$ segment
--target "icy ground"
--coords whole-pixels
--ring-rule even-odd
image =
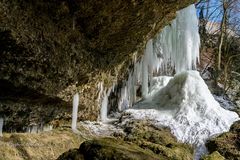
[[[172,132],[180,141],[192,144],[196,147],[197,151],[196,152],[195,159],[199,159],[199,157],[205,149],[204,146],[205,141],[210,137],[220,133],[228,131],[233,122],[239,119],[238,115],[234,112],[229,111],[222,108],[209,91],[207,86],[197,71],[187,71],[175,75],[172,79],[168,78],[157,82],[170,81],[165,87],[163,83],[155,83],[155,84],[150,91],[150,95],[145,100],[138,103],[131,109],[125,110],[125,115],[126,113],[133,119],[148,119],[152,121],[155,126],[169,126]]]
[[[230,100],[231,99],[224,95],[217,96],[219,95],[213,95],[213,97],[214,97],[217,102],[218,100],[218,102],[222,108],[223,107],[225,109],[230,110],[234,110],[236,108],[236,104],[235,104]]]
[[[97,122],[83,121],[85,122],[80,122],[80,126],[81,126],[87,130],[91,136],[105,137],[106,136],[113,136],[115,133],[120,134],[124,134],[123,129],[116,126],[112,124],[108,123]]]

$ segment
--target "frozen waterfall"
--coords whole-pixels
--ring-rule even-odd
[[[107,117],[111,102],[109,95],[113,92],[118,97],[117,111],[123,111],[129,115],[129,119],[150,119],[156,127],[166,126],[170,128],[173,134],[181,141],[192,144],[196,147],[195,159],[199,159],[202,153],[206,151],[204,143],[210,137],[228,130],[233,122],[239,119],[236,113],[221,108],[218,102],[214,99],[207,86],[197,71],[191,71],[196,69],[196,64],[199,58],[199,51],[200,39],[198,31],[198,19],[196,15],[196,10],[194,5],[190,6],[177,12],[176,19],[169,25],[163,28],[162,32],[157,35],[152,39],[147,42],[143,56],[137,61],[135,57],[133,68],[129,72],[127,80],[123,82],[120,89],[114,91],[115,85],[108,90],[103,90],[102,85],[99,90],[102,94],[101,118],[103,122],[108,119]],[[175,77],[163,76],[160,74],[168,71],[169,67],[172,74],[176,73]],[[141,89],[141,95],[136,93]]]
[[[176,19],[172,21],[171,25],[167,26],[153,39],[151,39],[147,42],[143,57],[142,56],[141,60],[135,63],[133,69],[129,74],[126,84],[122,86],[122,89],[119,102],[118,107],[120,111],[130,107],[136,102],[136,87],[141,85],[142,97],[146,99],[149,95],[149,86],[151,89],[151,84],[154,73],[157,74],[161,70],[170,66],[174,69],[176,73],[187,70],[195,69],[197,61],[199,56],[199,52],[200,38],[198,32],[198,19],[196,15],[196,10],[194,4],[182,10],[177,12]]]
[[[182,72],[180,71],[195,69],[196,65],[199,55],[199,51],[200,39],[198,31],[198,19],[196,15],[196,10],[194,4],[188,7],[177,12],[176,19],[172,21],[171,25],[164,27],[161,32],[152,39],[150,39],[147,43],[144,51],[144,55],[137,61],[135,58],[133,69],[129,71],[129,75],[127,80],[122,84],[120,91],[118,91],[118,111],[122,111],[133,106],[140,98],[146,99],[149,95],[149,89],[152,85],[152,79],[162,71],[169,67],[177,73]],[[101,110],[100,117],[102,121],[106,121],[109,108],[109,96],[114,89],[114,86],[109,89],[103,89],[103,85],[102,82],[99,86],[99,101],[101,98]],[[137,90],[141,89],[141,96],[137,95]]]

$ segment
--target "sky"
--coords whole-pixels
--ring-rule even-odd
[[[208,17],[207,19],[211,21],[218,22],[220,22],[222,18],[222,11],[221,2],[218,0],[209,0],[208,9],[209,7],[208,13]],[[206,17],[207,13],[207,2],[203,2],[196,6],[197,8],[197,15],[199,16],[200,11],[203,6],[204,17]]]
[[[217,23],[221,22],[223,14],[222,3],[223,0],[205,0],[201,3],[200,3],[196,6],[197,10],[197,12],[198,18],[202,7],[204,10],[203,9],[204,16],[207,20],[211,22]],[[235,2],[230,4],[228,11],[229,18],[228,21],[229,26],[228,24],[229,29],[234,30],[238,32],[240,31],[240,0],[228,0],[228,2]],[[206,18],[207,14],[207,9],[208,7],[209,8],[208,13],[208,17]],[[207,8],[207,3],[206,1],[209,1],[209,5]]]

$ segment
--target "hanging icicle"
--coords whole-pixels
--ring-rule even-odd
[[[76,93],[73,98],[73,103],[72,118],[72,125],[71,126],[73,131],[77,130],[77,119],[78,111],[79,99],[79,95],[80,94]]]
[[[176,19],[172,21],[171,25],[165,27],[154,39],[151,39],[147,42],[143,57],[138,61],[135,53],[134,58],[133,57],[134,64],[133,68],[129,73],[128,78],[125,83],[123,81],[122,87],[119,92],[118,105],[118,111],[122,111],[130,107],[137,102],[137,90],[140,85],[141,87],[141,94],[142,98],[147,98],[149,95],[149,87],[151,88],[153,84],[153,77],[158,76],[159,70],[164,70],[170,66],[170,67],[174,68],[177,73],[187,70],[195,69],[196,65],[199,55],[199,51],[200,39],[198,31],[198,19],[196,15],[196,10],[194,4],[182,10],[177,12]],[[108,106],[108,96],[110,95],[111,89],[107,90],[109,91],[104,90],[104,97],[102,102],[101,115],[101,119],[103,120],[107,118]],[[102,89],[99,90],[102,92]]]

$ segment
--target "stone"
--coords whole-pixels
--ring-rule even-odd
[[[102,138],[97,138],[83,142],[78,150],[75,149],[74,151],[71,150],[67,152],[62,154],[59,159],[63,157],[66,159],[73,157],[76,157],[76,152],[79,156],[81,155],[87,160],[97,159],[102,160],[108,159],[119,160],[136,160],[149,159],[147,160],[156,159],[160,159],[189,160],[193,160],[193,149],[190,145],[178,142],[174,136],[173,136],[168,128],[156,128],[152,126],[150,122],[146,121],[129,121],[123,126],[126,135],[122,135],[114,134],[117,138],[113,138],[108,137]]]
[[[132,142],[145,149],[148,149],[154,152],[155,154],[163,156],[166,159],[187,160],[192,160],[193,158],[193,149],[190,145],[179,142],[177,140],[171,133],[170,129],[165,127],[157,128],[155,126],[151,125],[151,122],[147,121],[130,121],[126,123],[125,128],[126,135],[124,139],[124,140],[128,142]]]
[[[82,160],[78,157],[84,157],[84,160],[94,160],[92,159],[104,160],[108,159],[115,160],[143,160],[141,159],[155,160],[164,159],[147,150],[145,150],[141,148],[134,144],[125,142],[121,140],[112,138],[100,138],[98,139],[90,140],[83,142],[78,150],[77,149],[71,150],[66,153],[65,153],[58,158],[58,160],[66,160],[70,159],[75,160]]]
[[[225,158],[219,154],[220,153],[216,151],[211,154],[203,157],[201,160],[225,160]]]
[[[207,141],[206,145],[210,153],[212,153],[216,151],[218,152],[227,159],[236,160],[240,160],[240,131],[239,133],[240,125],[240,121],[237,121],[231,126],[230,131],[222,134],[214,138]]]

